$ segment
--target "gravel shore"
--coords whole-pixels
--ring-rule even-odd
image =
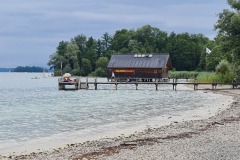
[[[107,139],[107,138],[96,141],[90,141],[83,143],[70,144],[63,148],[58,148],[53,151],[33,153],[26,155],[22,155],[0,156],[0,159],[33,159],[37,160],[50,159],[57,159],[62,160],[71,159],[75,160],[100,159],[129,159],[134,160],[145,159],[184,160],[199,160],[206,159],[217,160],[221,159],[228,160],[240,160],[240,92],[239,88],[234,90],[218,90],[213,92],[234,96],[234,101],[228,109],[213,117],[203,120],[195,120],[178,123],[179,122],[174,122],[170,125],[165,126],[158,128],[149,128],[142,132],[137,132],[127,137],[123,135],[115,138]]]

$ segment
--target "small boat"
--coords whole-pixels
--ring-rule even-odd
[[[36,76],[37,77],[33,77],[30,79],[40,79],[40,78]]]
[[[49,77],[48,73],[44,72],[43,77],[44,78],[48,78]]]

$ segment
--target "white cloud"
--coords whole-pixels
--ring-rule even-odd
[[[197,0],[193,1],[187,0],[151,0],[147,1],[143,0],[92,0],[43,0],[39,1],[25,0],[20,1],[18,0],[5,1],[1,0],[0,11],[0,67],[7,67],[11,63],[3,60],[3,56],[13,55],[17,54],[24,58],[24,62],[32,63],[33,59],[28,60],[29,54],[38,57],[38,60],[42,58],[47,63],[44,57],[48,57],[56,48],[60,40],[67,40],[79,34],[83,34],[89,37],[100,38],[103,33],[108,32],[112,34],[119,29],[135,29],[147,24],[157,27],[164,31],[170,32],[174,31],[177,33],[181,32],[198,33],[202,33],[210,37],[214,37],[213,26],[217,19],[216,14],[227,7],[225,0]]]

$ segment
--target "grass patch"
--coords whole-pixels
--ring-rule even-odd
[[[169,78],[174,79],[174,78],[181,79],[192,79],[197,78],[197,77],[200,72],[192,71],[170,71],[169,74]]]
[[[188,71],[170,71],[169,73],[169,77],[172,79],[176,79],[174,78],[181,79],[198,79],[198,82],[214,82],[231,83],[233,79],[233,77],[234,77],[232,73],[224,74],[226,75],[221,74],[217,74],[214,72],[206,72]]]

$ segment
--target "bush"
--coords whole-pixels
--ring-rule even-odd
[[[232,82],[232,81],[234,77],[233,73],[231,72],[229,72],[224,75],[219,73],[217,74],[213,72],[203,72],[199,74],[197,78],[199,82],[217,82],[228,83]]]
[[[96,69],[92,74],[93,76],[100,77],[106,77],[107,76],[107,72],[101,68],[100,67]]]
[[[189,71],[170,71],[169,74],[169,78],[185,79],[193,79],[197,77],[199,73],[200,72],[196,72],[192,71],[193,72]]]
[[[219,74],[223,74],[224,75],[230,72],[230,65],[228,61],[224,59],[225,60],[221,60],[220,62],[216,67],[216,73]]]
[[[62,71],[60,70],[54,70],[54,76],[62,76]]]
[[[239,80],[240,82],[240,66],[238,66],[237,68],[236,66],[235,73],[236,74],[235,77],[238,82]]]
[[[73,69],[70,73],[72,74],[70,75],[79,76],[80,76],[81,71],[79,70],[81,69]]]

